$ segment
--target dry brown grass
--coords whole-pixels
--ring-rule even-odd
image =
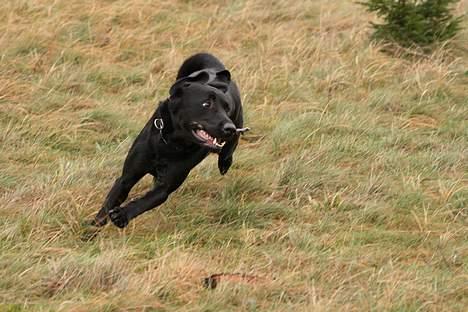
[[[382,54],[380,46],[368,41],[370,16],[359,6],[347,1],[57,1],[25,0],[0,3],[0,297],[1,311],[165,311],[169,310],[360,311],[463,311],[467,304],[467,208],[468,188],[467,165],[467,30],[463,31],[455,42],[417,61]],[[184,186],[163,206],[137,219],[124,232],[108,226],[94,242],[81,242],[82,222],[99,209],[105,195],[119,171],[129,145],[154,108],[157,101],[165,98],[179,65],[191,53],[207,50],[222,58],[241,87],[247,124],[254,129],[242,142],[227,178],[218,175],[214,156],[204,161],[191,175]],[[203,288],[202,279],[221,272],[258,276],[260,283],[222,281],[214,291]],[[131,193],[132,197],[142,193],[152,182],[148,177]],[[466,12],[467,0],[457,6],[458,13]]]

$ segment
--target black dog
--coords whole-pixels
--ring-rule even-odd
[[[200,53],[185,60],[178,72],[177,79],[170,89],[168,98],[160,103],[155,112],[135,140],[131,147],[124,163],[122,175],[116,180],[101,209],[94,218],[93,225],[104,226],[109,218],[117,227],[124,228],[131,219],[161,204],[184,182],[192,168],[199,164],[210,152],[219,153],[218,164],[219,171],[223,175],[227,172],[233,161],[232,155],[238,144],[240,134],[248,129],[243,127],[242,107],[238,87],[231,79],[230,73],[218,59],[210,54]],[[154,188],[141,197],[124,206],[120,206],[127,198],[132,187],[146,174],[152,174],[155,179]]]

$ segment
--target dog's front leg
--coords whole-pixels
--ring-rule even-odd
[[[159,185],[147,193],[142,197],[132,201],[123,207],[116,207],[109,211],[109,216],[111,220],[117,227],[122,228],[126,227],[131,219],[136,217],[144,212],[154,208],[159,205],[166,201],[169,195],[166,187],[162,185]]]
[[[233,161],[233,157],[232,156],[238,144],[239,139],[239,135],[236,135],[236,137],[226,143],[219,154],[218,159],[218,167],[221,174],[222,175],[226,174],[230,167]]]
[[[130,191],[133,187],[147,172],[146,163],[148,162],[148,158],[146,150],[140,147],[135,147],[135,143],[134,144],[128,154],[124,164],[121,177],[116,180],[106,198],[102,207],[91,223],[96,226],[102,226],[106,224],[108,220],[108,214],[110,210],[121,205],[127,198]],[[134,142],[139,142],[138,139]]]
[[[111,189],[106,198],[102,208],[100,210],[96,215],[92,223],[96,226],[102,226],[106,224],[108,220],[108,214],[111,209],[122,204],[126,200],[131,189],[138,181],[140,177],[134,177],[130,178],[123,176],[115,181]]]
[[[130,202],[125,207],[116,207],[108,212],[111,220],[117,227],[122,228],[126,227],[130,220],[145,212],[154,208],[160,205],[166,201],[169,195],[179,187],[187,177],[188,172],[185,172],[176,176],[179,178],[163,183],[157,183],[152,190],[148,192],[143,196]]]

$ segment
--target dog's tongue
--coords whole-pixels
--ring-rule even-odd
[[[197,131],[197,135],[198,135],[205,140],[206,140],[206,142],[210,144],[214,144],[214,138],[210,136],[207,132],[201,129],[200,129],[198,130]]]
[[[205,131],[201,129],[200,129],[196,131],[197,135],[205,140],[206,143],[219,147],[223,147],[224,146],[224,142],[218,142],[218,139],[214,138]]]

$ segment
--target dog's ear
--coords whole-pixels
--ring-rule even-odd
[[[229,71],[227,70],[223,70],[221,71],[216,73],[216,79],[213,80],[207,83],[210,85],[220,90],[224,93],[228,92],[230,81],[231,83],[231,75]]]
[[[181,95],[182,89],[188,87],[192,83],[199,83],[204,84],[208,82],[210,78],[210,76],[207,72],[203,71],[199,71],[192,74],[186,77],[181,78],[176,81],[171,87],[169,91],[170,96],[172,97],[176,97]]]
[[[231,75],[229,71],[228,70],[224,70],[216,73],[216,78],[221,81],[227,84],[229,84],[231,81]]]
[[[210,79],[210,75],[208,72],[204,71],[199,71],[191,74],[187,77],[185,78],[190,82],[197,82],[203,84],[207,83]]]
[[[170,120],[171,118],[171,116],[169,108],[170,104],[170,100],[166,99],[165,101],[161,102],[160,103],[158,108],[159,110],[160,115],[163,119],[164,120]]]
[[[181,96],[183,91],[182,90],[181,85],[176,85],[175,83],[172,87],[171,85],[170,91],[169,89],[170,98],[176,98]]]

